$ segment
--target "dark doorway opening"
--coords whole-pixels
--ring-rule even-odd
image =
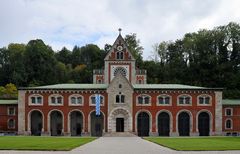
[[[189,136],[190,134],[190,117],[188,113],[184,112],[183,112],[179,114],[178,117],[178,128],[179,136]]]
[[[91,118],[91,136],[98,136],[96,137],[102,136],[104,125],[104,117],[102,113],[100,115],[96,116],[96,112],[94,112],[96,111],[92,112],[90,116]]]
[[[116,118],[116,132],[124,132],[124,118]]]
[[[170,130],[170,118],[168,113],[164,112],[163,112],[159,114],[158,117],[158,132],[159,136],[169,136]]]
[[[149,120],[150,122],[149,117],[149,116],[146,112],[142,112],[138,114],[137,121],[137,126],[138,136],[149,136]]]
[[[58,111],[53,111],[52,113],[51,111],[50,118],[51,136],[60,136],[64,134],[62,134],[63,132],[63,119],[62,114]]]
[[[208,113],[204,112],[203,112],[199,114],[198,119],[198,124],[199,136],[209,136],[210,126],[210,118]]]
[[[42,124],[43,124],[42,120],[43,120],[41,112],[37,111],[33,111],[31,114],[31,135],[37,136],[41,136],[42,128]]]
[[[83,123],[83,117],[81,113],[82,112],[77,111],[73,111],[72,113],[71,111],[71,117],[70,115],[71,123],[71,136],[81,136]]]

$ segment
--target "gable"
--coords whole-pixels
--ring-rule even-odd
[[[113,61],[118,60],[126,60],[124,61],[129,60],[127,61],[131,60],[135,60],[133,56],[127,47],[127,45],[124,40],[122,36],[121,35],[120,33],[119,35],[115,41],[110,51],[109,51],[104,59],[105,60],[109,60]]]

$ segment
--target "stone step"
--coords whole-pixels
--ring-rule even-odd
[[[104,133],[103,136],[104,137],[136,137],[136,135],[132,132],[106,132],[108,133]]]

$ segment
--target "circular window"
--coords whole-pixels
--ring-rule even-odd
[[[114,71],[114,76],[115,76],[119,73],[120,73],[124,76],[126,76],[127,71],[125,71],[127,70],[122,67],[117,67]]]

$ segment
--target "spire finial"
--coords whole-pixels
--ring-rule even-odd
[[[120,28],[117,30],[119,31],[119,35],[121,35],[121,33],[122,29]]]

